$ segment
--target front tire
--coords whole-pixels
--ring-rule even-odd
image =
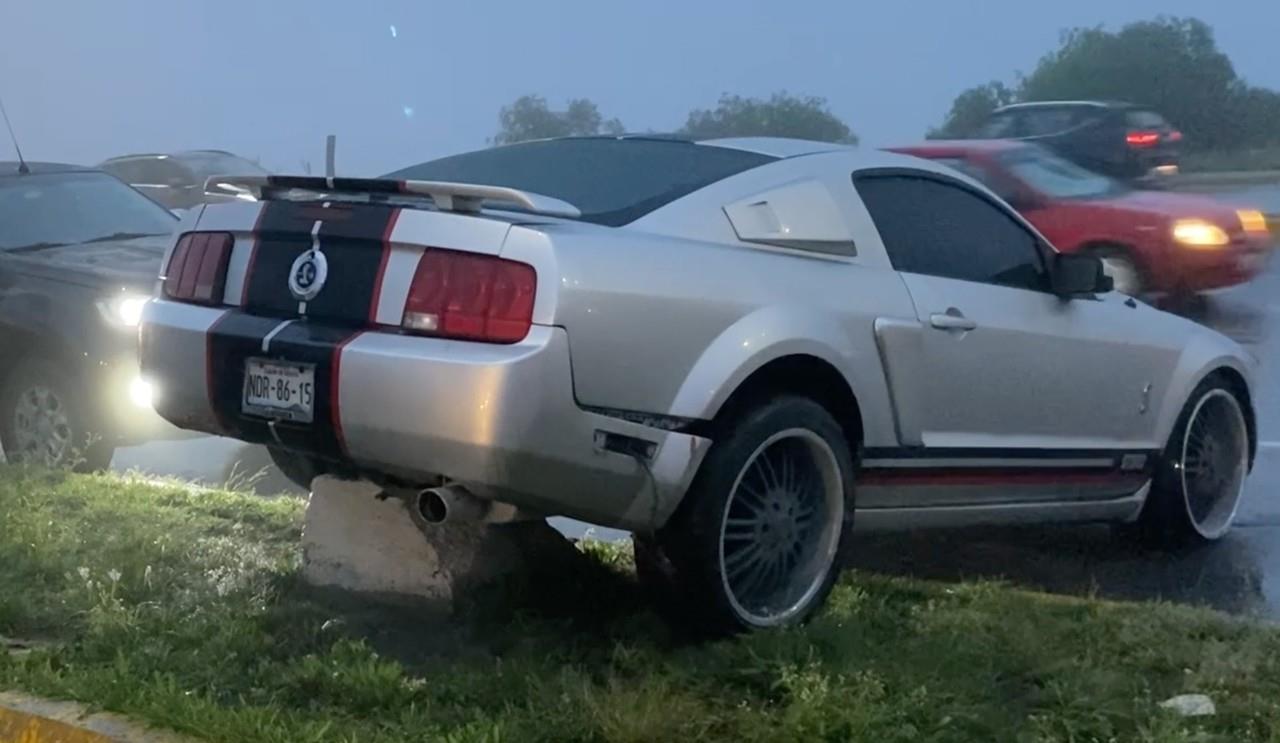
[[[91,429],[89,412],[84,400],[82,387],[55,362],[41,358],[28,358],[17,365],[5,379],[0,390],[0,437],[6,457],[12,461],[52,467],[68,467],[82,473],[104,470],[109,467],[115,447]]]
[[[1219,379],[1210,378],[1196,388],[1179,418],[1165,450],[1164,459],[1154,479],[1151,493],[1140,520],[1144,532],[1159,546],[1177,548],[1220,540],[1230,529],[1242,496],[1250,459],[1249,433],[1243,407],[1235,393]]]
[[[660,599],[682,624],[691,620],[695,630],[715,635],[802,623],[823,604],[838,576],[852,529],[854,464],[851,448],[838,423],[823,407],[806,398],[782,397],[745,412],[730,423],[710,451],[682,505],[668,524],[656,534],[636,538],[637,576],[650,589],[666,595]]]

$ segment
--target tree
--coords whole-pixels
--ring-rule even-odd
[[[680,133],[694,138],[710,138],[756,136],[774,136],[853,144],[857,143],[857,137],[846,124],[829,111],[825,98],[808,96],[800,97],[779,91],[766,100],[726,94],[721,96],[716,109],[692,111]]]
[[[1063,33],[1059,47],[1041,58],[1032,73],[1012,89],[997,82],[967,90],[956,99],[944,124],[935,133],[969,135],[972,122],[983,116],[991,102],[1093,99],[1123,101],[1146,105],[1159,112],[1187,134],[1187,145],[1196,149],[1236,149],[1272,144],[1280,139],[1280,127],[1274,126],[1280,111],[1280,92],[1248,86],[1238,77],[1229,58],[1218,49],[1211,27],[1198,19],[1161,17],[1154,20],[1132,23],[1113,33],[1100,27],[1071,29]]]
[[[1075,29],[1065,33],[1060,48],[1044,57],[1023,83],[1018,96],[1023,100],[1087,99],[1120,100],[1152,106],[1185,131],[1194,144],[1210,148],[1235,144],[1227,118],[1239,81],[1230,59],[1217,48],[1211,27],[1197,19],[1160,18],[1153,21],[1131,23],[1113,34],[1100,28]]]
[[[535,95],[525,95],[501,109],[499,115],[500,129],[490,142],[500,145],[543,138],[605,134],[616,135],[623,133],[624,127],[617,118],[604,120],[595,103],[587,99],[572,99],[564,111],[552,111],[543,97]]]
[[[974,136],[995,110],[1015,101],[1014,91],[1000,81],[993,81],[988,83],[967,89],[957,96],[942,126],[929,132],[927,136],[932,139],[951,138],[960,138]]]

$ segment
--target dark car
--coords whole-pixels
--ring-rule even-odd
[[[1173,173],[1178,169],[1182,134],[1158,113],[1147,108],[1125,103],[1085,101],[1053,101],[1010,105],[996,110],[976,136],[985,139],[1017,139],[1031,141],[1045,146],[1086,168],[1116,178],[1129,181]]]
[[[177,220],[169,211],[109,174],[89,168],[47,163],[29,163],[29,172],[21,172],[17,163],[0,163],[0,350],[0,441],[8,458],[90,469],[107,467],[115,447],[178,433],[151,410],[151,388],[139,375],[137,337],[143,304],[148,300]]]
[[[267,171],[255,163],[228,152],[217,150],[193,150],[166,154],[135,154],[112,158],[100,164],[100,168],[138,189],[169,209],[186,209],[216,199],[205,194],[204,187],[207,178],[216,175],[266,175]]]

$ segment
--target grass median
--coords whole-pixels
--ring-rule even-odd
[[[358,741],[993,740],[1248,741],[1280,738],[1280,630],[1194,609],[1160,604],[1127,604],[1035,594],[992,583],[936,584],[854,574],[834,592],[829,609],[804,628],[698,645],[683,644],[641,602],[624,550],[595,544],[577,572],[542,585],[510,586],[450,618],[413,606],[377,605],[311,589],[298,581],[301,502],[151,483],[114,476],[83,476],[0,467],[0,634],[32,643],[35,649],[0,655],[0,688],[72,699],[194,736],[221,741]],[[1218,704],[1215,717],[1182,718],[1157,706],[1167,696],[1206,693]]]

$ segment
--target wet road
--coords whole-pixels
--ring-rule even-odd
[[[1280,619],[1280,343],[1274,330],[1280,318],[1280,264],[1279,260],[1254,282],[1213,296],[1199,320],[1222,331],[1249,347],[1263,363],[1256,403],[1259,417],[1260,448],[1234,531],[1222,542],[1178,556],[1149,551],[1120,539],[1107,527],[918,533],[865,538],[855,558],[856,568],[936,579],[993,578],[1050,591],[1134,599],[1160,599],[1206,605],[1229,611]],[[226,440],[203,439],[173,443],[159,443],[120,451],[114,464],[121,469],[133,467],[215,483],[223,483],[236,460],[244,458],[238,470],[252,472],[265,465],[260,452]],[[1253,187],[1215,194],[1220,198],[1280,215],[1280,185]],[[581,535],[591,527],[564,519],[554,519],[556,526],[573,537]],[[595,529],[596,536],[607,539],[625,536],[616,530]],[[264,491],[284,483],[276,472]]]

